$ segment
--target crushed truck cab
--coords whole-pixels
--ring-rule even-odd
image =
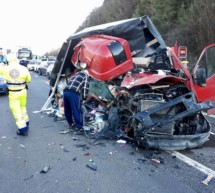
[[[79,44],[75,47],[73,56],[72,60],[73,64],[79,63],[78,59],[88,65],[88,69],[90,74],[97,79],[104,81],[111,80],[121,75],[134,68],[134,65],[132,61],[131,53],[129,45],[127,41],[123,39],[105,35],[96,35],[84,38],[83,38]]]
[[[69,72],[71,73],[82,63],[86,63],[89,73],[93,77],[89,98],[86,102],[86,112],[91,111],[95,105],[101,107],[98,113],[86,118],[86,127],[96,133],[95,137],[99,138],[108,130],[113,136],[117,137],[124,136],[143,147],[166,150],[180,150],[198,147],[204,144],[209,138],[211,129],[211,125],[203,114],[204,111],[212,110],[214,107],[212,102],[215,100],[215,81],[214,77],[215,69],[215,44],[210,45],[204,49],[198,61],[190,71],[183,65],[177,55],[176,46],[172,47],[168,47],[155,27],[152,22],[147,16],[130,19],[101,25],[88,28],[69,37],[65,43],[63,44],[52,72],[53,76],[49,84],[55,88],[58,83],[59,76],[65,75]],[[100,122],[96,121],[100,112]],[[87,122],[88,118],[92,121]],[[99,125],[99,129],[95,128]]]

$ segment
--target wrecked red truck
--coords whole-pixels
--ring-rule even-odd
[[[215,44],[210,45],[205,48],[199,58],[196,64],[189,70],[183,65],[177,55],[177,49],[175,46],[171,48],[167,46],[150,19],[146,15],[142,17],[124,20],[87,28],[69,37],[66,42],[62,45],[53,69],[50,84],[53,88],[52,93],[42,108],[42,111],[46,109],[58,87],[60,80],[64,78],[68,78],[75,69],[79,68],[80,62],[86,63],[90,74],[92,78],[89,96],[83,109],[85,117],[85,132],[87,136],[98,138],[102,137],[107,138],[123,138],[134,142],[143,147],[164,150],[180,150],[198,147],[203,145],[209,138],[211,130],[211,126],[203,112],[209,111],[213,112],[215,97]]]

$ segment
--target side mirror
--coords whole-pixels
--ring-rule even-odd
[[[202,67],[199,67],[195,73],[194,76],[194,80],[195,84],[196,84],[202,87],[206,86],[206,76],[207,78],[206,73],[206,69]]]

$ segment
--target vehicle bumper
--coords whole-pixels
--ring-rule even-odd
[[[6,93],[8,89],[7,90],[7,85],[0,85],[0,93]]]

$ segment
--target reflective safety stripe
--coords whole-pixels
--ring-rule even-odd
[[[27,83],[6,83],[9,85],[16,86],[25,85]]]
[[[11,80],[7,80],[7,83],[10,85],[19,85],[26,84],[26,82],[24,81],[17,81]]]
[[[8,85],[8,89],[11,91],[15,90],[14,91],[18,90],[22,90],[27,86],[24,85],[20,86],[22,85],[18,86],[17,85],[15,86]]]
[[[26,127],[26,122],[22,119],[24,118],[18,117],[20,118],[16,118],[16,120],[15,120],[17,125],[19,129]]]
[[[9,80],[7,81],[8,89],[11,90],[21,90],[25,88],[26,86],[26,82],[24,81],[17,81]]]
[[[18,128],[21,129],[21,128],[25,128],[27,126],[26,122],[25,124],[19,124]]]

